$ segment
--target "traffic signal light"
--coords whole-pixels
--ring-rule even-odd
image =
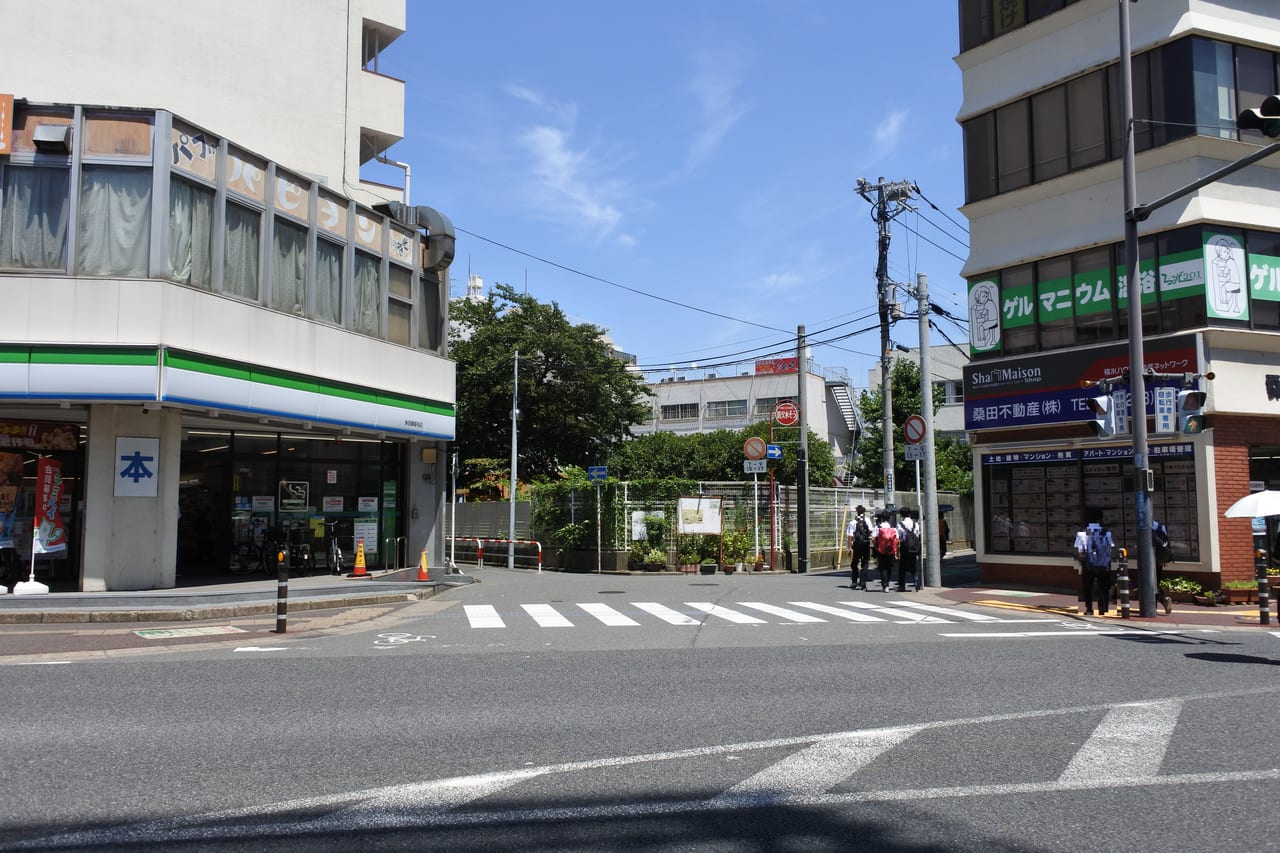
[[[1091,424],[1096,436],[1105,438],[1116,434],[1116,414],[1113,398],[1109,395],[1102,395],[1088,399],[1088,407],[1094,415],[1094,419]]]
[[[1176,412],[1180,422],[1180,431],[1185,434],[1200,434],[1204,428],[1204,417],[1202,411],[1206,398],[1206,393],[1202,391],[1189,389],[1180,391],[1177,399]]]
[[[1240,130],[1255,130],[1259,131],[1268,138],[1275,138],[1280,137],[1280,96],[1270,95],[1263,99],[1261,107],[1241,111],[1238,116],[1237,125]]]

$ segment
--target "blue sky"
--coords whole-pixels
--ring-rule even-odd
[[[961,99],[954,0],[898,0],[892,4],[833,0],[659,0],[642,4],[556,0],[531,3],[491,0],[446,4],[409,0],[407,32],[379,58],[381,72],[406,80],[406,136],[388,155],[412,164],[411,202],[437,207],[459,228],[452,294],[462,295],[469,270],[487,283],[504,282],[561,307],[572,319],[601,326],[643,366],[706,364],[778,350],[803,323],[814,340],[866,329],[865,333],[813,349],[820,366],[846,368],[860,387],[880,347],[875,309],[876,227],[856,188],[858,179],[914,180],[928,200],[894,224],[889,269],[894,281],[914,283],[917,272],[927,272],[933,301],[964,317],[960,270],[967,240],[958,206],[963,202],[962,144],[955,118]],[[894,342],[916,344],[914,320],[894,325]],[[400,173],[365,172],[389,183],[400,183]],[[947,334],[962,343],[966,333],[944,321]],[[712,317],[673,302],[725,315]]]

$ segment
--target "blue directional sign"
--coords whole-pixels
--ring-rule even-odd
[[[782,453],[780,445],[768,444],[766,448],[766,459],[782,459]]]
[[[588,480],[594,482],[599,481],[603,481],[607,479],[607,466],[589,466],[587,470]]]

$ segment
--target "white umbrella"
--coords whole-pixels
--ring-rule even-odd
[[[1232,504],[1224,513],[1225,517],[1233,518],[1238,517],[1255,517],[1280,516],[1280,491],[1274,490],[1264,490],[1254,492]]]

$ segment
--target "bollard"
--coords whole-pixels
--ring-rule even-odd
[[[1130,618],[1130,591],[1126,560],[1127,556],[1127,549],[1119,548],[1119,562],[1117,574],[1117,586],[1120,603],[1121,616],[1125,619]]]
[[[1257,571],[1259,615],[1261,625],[1270,625],[1270,600],[1269,581],[1266,570],[1265,564],[1257,566]]]
[[[282,549],[277,554],[278,573],[277,578],[277,616],[275,633],[286,634],[287,625],[288,566],[285,559],[285,553]]]

